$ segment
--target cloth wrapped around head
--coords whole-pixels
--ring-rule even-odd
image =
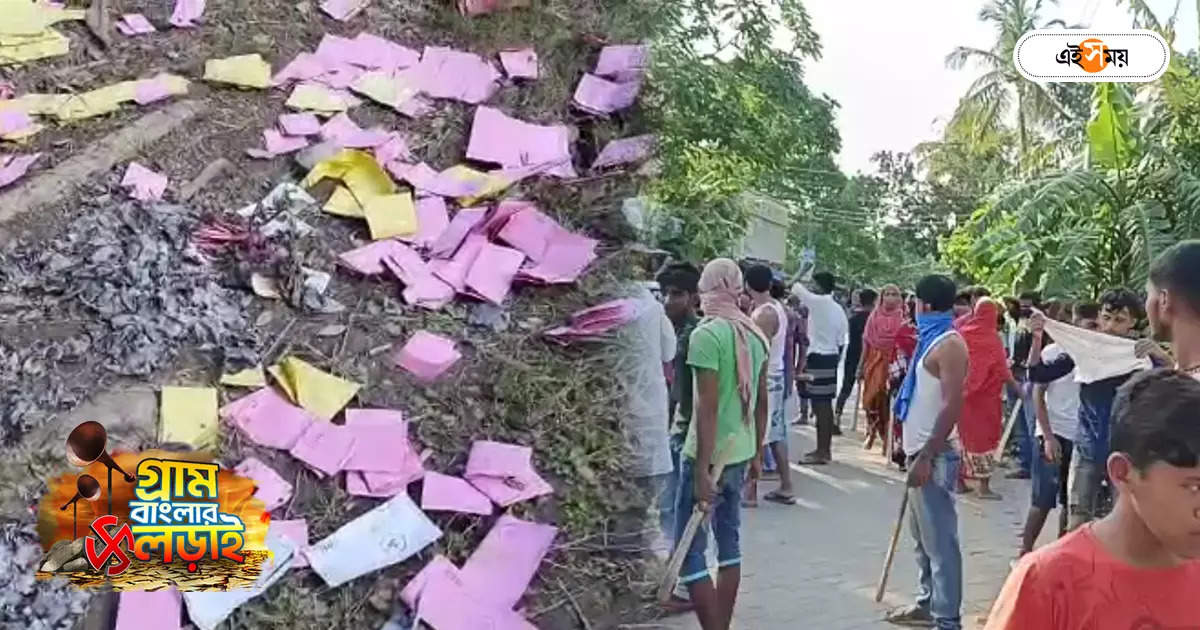
[[[900,294],[899,287],[893,284],[883,285],[880,291],[881,299],[869,316],[864,333],[864,338],[867,344],[878,349],[888,351],[896,347],[897,335],[905,324],[904,310],[902,302],[889,306],[881,297],[890,290]]]
[[[763,343],[764,349],[769,348],[769,341],[752,319],[738,308],[738,299],[743,290],[743,274],[735,262],[727,257],[711,260],[704,268],[698,286],[702,311],[706,317],[723,319],[731,323],[734,333],[739,395],[742,401],[745,421],[750,422],[750,405],[753,383],[753,369],[749,344],[750,336],[755,336]]]

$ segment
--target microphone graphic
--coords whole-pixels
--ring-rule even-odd
[[[94,502],[98,500],[100,496],[100,483],[93,477],[84,473],[77,478],[77,491],[73,498],[61,507],[60,511],[64,510],[69,506],[73,507],[73,535],[72,540],[78,539],[77,532],[77,501],[82,499]]]
[[[126,482],[131,483],[135,482],[135,476],[128,473],[121,469],[106,451],[107,434],[103,426],[99,422],[87,421],[78,425],[67,438],[67,455],[72,464],[79,467],[84,467],[98,461],[104,464],[108,470],[108,513],[112,514],[112,473],[114,469],[122,474]]]

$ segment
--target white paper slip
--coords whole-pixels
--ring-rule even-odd
[[[438,539],[443,533],[416,505],[407,494],[402,492],[386,502],[348,523],[326,538],[310,546],[305,552],[311,568],[322,577],[329,586],[336,586],[367,573],[405,560]]]
[[[202,630],[213,630],[238,607],[262,593],[287,572],[292,564],[296,551],[294,543],[287,539],[268,532],[265,543],[274,556],[264,561],[262,572],[253,588],[218,592],[184,592],[183,596],[192,623]]]

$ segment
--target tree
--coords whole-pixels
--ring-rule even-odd
[[[1178,167],[1179,159],[1169,151],[1167,131],[1175,127],[1155,114],[1160,108],[1135,105],[1127,86],[1100,82],[1094,86],[1092,113],[1086,132],[1087,163],[1023,181],[998,193],[994,203],[972,217],[972,221],[951,239],[947,250],[957,263],[985,276],[987,281],[1013,288],[1038,288],[1047,292],[1093,297],[1110,286],[1137,286],[1144,282],[1152,259],[1171,242],[1200,235],[1200,180],[1193,173]]]
[[[677,223],[685,256],[703,258],[725,254],[746,230],[747,216],[743,206],[730,202],[743,192],[752,191],[787,203],[801,213],[839,191],[844,180],[833,161],[841,143],[834,122],[834,101],[812,93],[803,82],[803,62],[820,54],[819,40],[798,0],[685,0],[666,8],[667,25],[655,51],[646,108],[659,132],[660,175],[647,187],[656,213],[668,215],[659,219]],[[790,34],[786,48],[776,47],[780,28]]]
[[[994,131],[1003,126],[1005,117],[1015,109],[1020,160],[1033,156],[1039,130],[1051,126],[1056,119],[1071,119],[1071,113],[1059,100],[1054,91],[1046,85],[1028,81],[1017,72],[1012,61],[1014,48],[1022,35],[1033,29],[1066,25],[1059,19],[1039,25],[1040,13],[1046,4],[1057,4],[1057,0],[991,0],[980,10],[979,19],[993,25],[996,31],[996,41],[989,50],[960,46],[947,56],[946,63],[949,68],[957,70],[973,62],[985,71],[974,81],[961,101],[954,118],[965,118],[980,128]]]

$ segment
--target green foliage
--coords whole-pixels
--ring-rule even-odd
[[[748,214],[735,200],[743,192],[756,192],[802,210],[839,191],[842,181],[833,159],[841,144],[834,123],[834,102],[812,93],[803,82],[803,60],[819,56],[820,45],[804,7],[798,0],[686,0],[664,4],[661,37],[656,47],[645,108],[659,134],[660,174],[647,187],[658,222],[675,224],[679,237],[659,244],[696,260],[730,253],[731,248],[746,231]]]
[[[1102,169],[1124,169],[1130,166],[1136,150],[1134,134],[1131,127],[1134,122],[1130,113],[1131,99],[1126,89],[1119,84],[1107,83],[1100,83],[1095,86],[1095,93],[1092,118],[1087,127],[1088,147],[1090,151],[1089,157],[1092,165]]]

